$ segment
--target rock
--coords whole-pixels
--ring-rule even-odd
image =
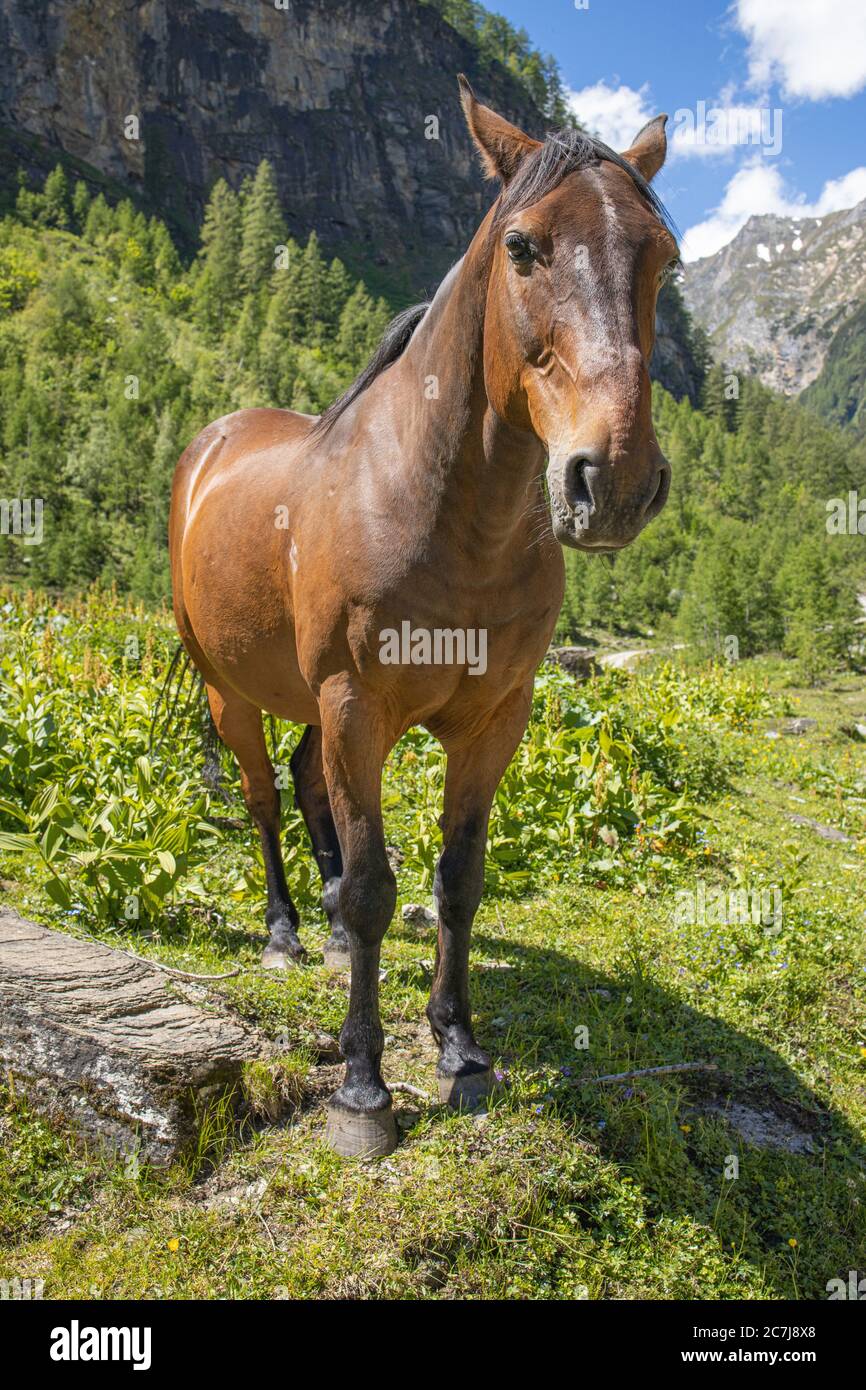
[[[759,1110],[734,1101],[715,1102],[704,1107],[703,1113],[723,1119],[745,1142],[759,1148],[783,1150],[790,1153],[812,1154],[816,1151],[814,1141],[810,1135],[788,1119],[769,1109]]]
[[[710,336],[713,355],[732,372],[757,376],[765,386],[789,396],[800,393],[819,377],[836,335],[861,306],[866,288],[866,199],[851,208],[816,217],[782,216],[772,213],[752,217],[722,250],[689,264],[684,277],[683,294],[694,319]]]
[[[386,845],[386,853],[389,865],[396,874],[404,862],[404,854],[398,847],[391,845]]]
[[[317,1031],[314,1035],[312,1042],[317,1062],[321,1064],[333,1064],[339,1062],[342,1056],[338,1040],[331,1035],[322,1031]]]
[[[546,661],[556,664],[573,676],[577,680],[587,679],[598,672],[599,668],[596,659],[594,649],[583,646],[565,646],[550,649],[547,655]]]
[[[403,921],[416,928],[428,928],[437,926],[437,916],[432,910],[422,904],[408,903],[403,906],[402,917]]]
[[[840,731],[848,737],[856,741],[866,741],[866,723],[854,722],[850,724],[844,724],[840,726]]]
[[[781,732],[786,735],[797,736],[805,734],[817,727],[818,721],[812,718],[802,717],[798,717],[787,721],[782,727]]]
[[[793,823],[813,830],[822,838],[828,841],[842,843],[851,843],[851,838],[843,832],[834,827],[830,827],[810,818],[797,814],[790,814],[789,818]]]
[[[430,5],[404,0],[359,4],[357,0],[294,0],[291,5],[233,0],[209,0],[205,7],[177,0],[131,5],[125,0],[42,0],[3,0],[0,4],[0,119],[14,141],[9,178],[18,160],[52,168],[60,150],[145,198],[186,235],[200,221],[207,194],[221,176],[235,188],[266,158],[274,171],[292,236],[303,241],[313,227],[328,250],[368,271],[373,259],[400,288],[400,302],[429,290],[463,252],[492,199],[460,110],[456,73],[465,71],[481,99],[534,135],[544,134],[546,118],[511,71],[494,59],[487,59]],[[126,139],[125,121],[130,112],[140,117],[140,139]],[[429,118],[437,120],[436,138],[429,138]]]
[[[166,974],[99,943],[84,941],[25,920],[9,910],[0,910],[0,1065],[16,1079],[38,1108],[66,1121],[90,1142],[164,1166],[195,1140],[202,1110],[237,1087],[245,1063],[268,1051],[268,1042],[248,1026],[180,997]]]

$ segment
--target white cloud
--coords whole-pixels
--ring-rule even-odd
[[[639,131],[657,112],[648,105],[648,85],[636,90],[625,85],[611,86],[602,81],[577,91],[566,91],[568,104],[581,123],[592,133],[596,134],[613,149],[620,151],[628,148]]]
[[[735,23],[748,40],[750,80],[757,89],[765,89],[770,82],[777,81],[787,97],[817,99],[852,96],[866,84],[866,9],[861,0],[736,0]]]
[[[693,109],[684,108],[673,113],[667,129],[669,157],[710,157],[729,154],[737,148],[760,142],[762,110],[720,99],[716,102],[708,99]],[[643,126],[659,112],[651,103],[648,84],[636,90],[624,84],[616,86],[601,81],[578,91],[567,91],[567,98],[571,109],[586,128],[616,150],[627,149]],[[763,116],[765,121],[773,116],[770,111]],[[770,139],[765,135],[764,144]]]
[[[714,253],[731,240],[751,216],[770,213],[793,218],[819,217],[838,210],[851,207],[866,197],[866,166],[859,166],[837,179],[827,181],[815,203],[809,203],[803,194],[789,193],[777,168],[756,160],[740,169],[728,183],[721,202],[709,218],[689,229],[683,239],[682,252],[684,260],[691,261]]]

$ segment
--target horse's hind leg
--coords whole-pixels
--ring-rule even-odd
[[[471,928],[483,891],[485,854],[489,814],[497,786],[525,730],[532,698],[532,685],[513,692],[494,713],[484,728],[455,747],[444,744],[448,753],[442,823],[443,847],[434,878],[434,896],[438,911],[438,938],[434,978],[427,1013],[440,1054],[437,1070],[440,1098],[454,1107],[477,1104],[493,1087],[491,1060],[477,1043],[472,1029],[468,969]]]
[[[267,753],[261,710],[234,693],[225,696],[213,686],[207,685],[209,703],[219,735],[234,754],[240,767],[242,791],[249,812],[260,833],[266,875],[267,897],[266,923],[271,937],[261,959],[266,968],[284,969],[303,959],[306,954],[297,936],[298,915],[287,888],[280,844],[280,805],[273,767]]]
[[[330,936],[324,947],[325,964],[333,970],[348,970],[350,966],[349,940],[339,912],[339,893],[343,867],[341,850],[332,812],[322,764],[322,733],[319,727],[310,725],[306,729],[291,759],[296,801],[306,824],[323,884],[323,905],[330,927]]]

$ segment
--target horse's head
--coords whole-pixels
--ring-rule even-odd
[[[648,365],[653,346],[656,296],[667,269],[677,260],[677,246],[649,184],[666,156],[663,115],[650,122],[622,156],[579,132],[568,132],[539,143],[478,102],[462,78],[462,100],[468,124],[489,173],[505,185],[488,224],[492,255],[484,327],[485,383],[491,407],[509,424],[535,433],[546,449],[549,461],[547,472],[554,532],[560,543],[591,551],[618,549],[631,541],[665,504],[671,472],[653,433]]]

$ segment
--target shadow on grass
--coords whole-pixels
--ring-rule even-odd
[[[485,923],[473,936],[475,948],[514,965],[514,970],[474,968],[471,983],[478,1035],[522,1100],[542,1114],[554,1113],[638,1186],[653,1222],[683,1216],[714,1229],[722,1252],[735,1252],[761,1270],[777,1297],[827,1298],[827,1281],[866,1265],[866,1153],[861,1139],[842,1114],[807,1086],[771,1046],[683,1000],[634,964],[615,977],[585,966],[560,951],[496,936]],[[714,1064],[715,1070],[682,1072],[599,1085],[585,1078],[695,1060]],[[588,1048],[575,1047],[575,1030],[586,1028]]]

